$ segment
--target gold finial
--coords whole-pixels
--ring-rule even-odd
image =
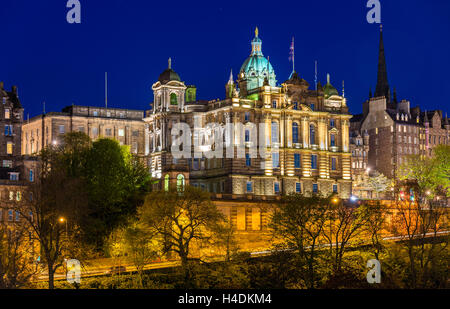
[[[171,69],[172,61],[172,60],[169,56],[168,63],[168,68]]]
[[[330,74],[327,74],[327,83],[330,84]]]
[[[380,24],[380,29],[381,33],[383,30],[383,26],[384,25]]]
[[[255,37],[258,37],[259,33],[259,31],[258,27],[256,27],[255,32]]]

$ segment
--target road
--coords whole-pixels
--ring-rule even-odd
[[[82,270],[82,278],[86,278],[106,275],[112,266],[110,264],[109,266],[92,268],[90,269]],[[173,267],[180,266],[180,261],[165,261],[163,262],[156,262],[145,265],[143,270],[160,269],[169,268]],[[382,239],[385,241],[393,241],[395,242],[407,240],[407,236],[397,236],[393,237],[386,237]],[[264,256],[272,253],[272,251],[268,250],[266,251],[252,252],[251,255],[253,257]],[[48,281],[48,272],[44,270],[38,278],[37,281]],[[126,273],[137,271],[137,269],[134,265],[120,264],[126,267]],[[59,272],[54,277],[55,281],[60,280],[66,280],[66,274]],[[450,231],[444,231],[436,233],[440,236],[450,234]],[[317,247],[321,248],[327,248],[331,245],[327,244],[321,245]],[[424,237],[433,237],[435,233],[427,233]],[[223,258],[215,258],[214,261],[223,261]],[[336,246],[334,243],[332,247]]]

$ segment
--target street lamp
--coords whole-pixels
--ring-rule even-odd
[[[332,201],[334,204],[338,204],[339,200],[337,197],[334,197],[332,200]]]

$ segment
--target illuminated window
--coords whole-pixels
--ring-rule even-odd
[[[97,127],[93,127],[92,130],[92,134],[93,136],[97,136],[98,134],[98,128]]]
[[[164,183],[164,189],[166,192],[169,191],[169,184],[170,176],[168,174],[165,176]]]
[[[298,125],[295,121],[292,126],[292,135],[293,143],[298,143],[299,141],[298,135],[299,131],[298,129]]]
[[[177,190],[180,191],[184,191],[185,185],[185,179],[184,175],[180,174],[177,177]]]
[[[5,119],[10,119],[10,109],[5,109]]]
[[[59,125],[59,132],[60,134],[64,134],[65,132],[65,126],[63,125]]]
[[[12,155],[13,153],[13,143],[11,142],[7,142],[7,153],[8,155]]]
[[[174,93],[173,92],[170,96],[170,104],[173,105],[178,105],[178,99],[176,94]]]
[[[124,129],[119,129],[118,132],[119,137],[124,137],[125,135]]]

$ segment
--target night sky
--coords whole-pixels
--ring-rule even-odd
[[[210,100],[225,97],[224,86],[232,69],[236,76],[243,62],[250,53],[250,42],[254,36],[255,25],[259,27],[263,53],[270,58],[279,84],[287,79],[293,68],[288,60],[291,38],[295,36],[296,46],[296,71],[313,86],[314,80],[314,60],[319,61],[319,80],[325,84],[327,72],[331,74],[332,84],[341,92],[342,80],[345,80],[345,91],[351,113],[360,113],[370,90],[375,91],[379,38],[379,25],[366,23],[366,0],[274,1],[210,1],[80,0],[82,7],[82,24],[68,24],[66,20],[66,0],[0,0],[0,29],[2,37],[0,51],[0,81],[4,81],[7,89],[16,84],[26,114],[33,116],[41,113],[43,100],[47,111],[60,111],[63,107],[71,104],[96,106],[104,106],[104,71],[109,74],[109,106],[134,109],[148,109],[153,98],[151,86],[166,67],[168,56],[173,58],[173,68],[187,85],[194,84],[198,89],[198,99]],[[398,98],[410,100],[412,106],[419,105],[424,109],[448,109],[450,84],[450,1],[446,0],[381,0],[389,85],[397,88]]]

